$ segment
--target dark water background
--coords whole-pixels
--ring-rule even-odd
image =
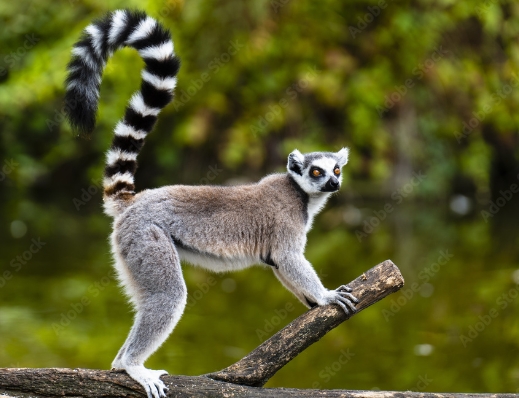
[[[309,236],[307,255],[327,287],[332,288],[350,281],[381,261],[390,258],[399,266],[406,281],[404,289],[374,305],[338,327],[291,362],[268,382],[268,387],[324,388],[476,392],[514,392],[519,390],[519,250],[512,217],[505,206],[486,222],[481,215],[482,206],[467,217],[458,217],[445,202],[420,202],[405,198],[398,204],[394,197],[383,201],[344,201],[334,197],[316,222]],[[110,231],[109,221],[100,212],[96,215],[78,219],[44,220],[25,227],[27,231],[17,240],[12,235],[24,233],[24,223],[11,222],[11,235],[2,236],[0,246],[4,266],[0,292],[0,363],[4,367],[75,367],[107,369],[131,326],[132,313],[113,276],[107,238]],[[188,305],[180,323],[167,341],[147,363],[150,368],[163,368],[174,374],[196,375],[218,370],[235,362],[306,309],[280,284],[268,268],[257,267],[229,274],[213,274],[185,264],[184,270],[189,292]]]

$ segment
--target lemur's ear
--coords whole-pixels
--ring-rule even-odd
[[[287,169],[296,173],[300,175],[302,175],[303,166],[304,160],[304,155],[303,155],[296,149],[288,156],[288,160]]]
[[[349,149],[347,148],[342,148],[341,150],[337,152],[338,162],[339,167],[343,167],[348,161],[349,153]]]

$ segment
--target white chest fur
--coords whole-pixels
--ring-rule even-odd
[[[311,229],[314,217],[320,212],[325,205],[330,195],[329,193],[324,193],[319,195],[309,197],[308,206],[308,219],[306,227],[306,233]]]

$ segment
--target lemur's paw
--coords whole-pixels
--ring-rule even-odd
[[[329,295],[327,299],[327,304],[336,304],[340,306],[344,311],[348,315],[352,314],[356,312],[355,303],[358,303],[359,301],[356,297],[351,294],[352,289],[346,285],[342,285],[334,291],[329,291]]]
[[[147,394],[148,398],[157,398],[166,397],[166,392],[168,388],[160,378],[162,375],[169,374],[164,370],[155,370],[147,369],[142,365],[140,366],[125,366],[125,369],[129,376],[142,385]]]
[[[352,288],[346,285],[342,285],[340,286],[335,290],[338,291],[342,291],[351,292],[352,290]]]

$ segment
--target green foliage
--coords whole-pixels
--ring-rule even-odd
[[[144,8],[173,31],[176,49],[183,61],[175,105],[167,108],[148,146],[152,163],[142,162],[150,175],[159,170],[182,167],[184,155],[204,159],[209,154],[232,173],[239,170],[250,176],[261,175],[274,159],[279,164],[294,145],[307,150],[352,146],[352,163],[347,172],[355,177],[383,183],[396,175],[391,166],[401,158],[411,158],[414,168],[429,169],[447,158],[455,161],[435,171],[438,179],[437,197],[445,194],[448,182],[459,172],[474,180],[480,192],[488,190],[488,180],[476,165],[489,165],[490,154],[480,133],[483,125],[516,153],[515,145],[519,94],[516,88],[504,94],[505,85],[514,81],[518,49],[516,34],[519,30],[518,11],[513,3],[441,2],[422,1],[417,3],[310,1],[259,1],[246,5],[239,1],[176,1],[147,3],[110,1],[101,3],[72,0],[55,3],[22,1],[1,5],[0,12],[4,28],[0,34],[3,83],[0,90],[1,158],[16,158],[21,165],[15,176],[20,187],[31,188],[37,179],[53,177],[53,171],[74,166],[74,173],[83,183],[100,173],[103,152],[111,137],[109,132],[120,117],[131,93],[138,87],[140,60],[137,53],[126,49],[117,53],[107,66],[102,86],[98,128],[88,143],[74,136],[62,119],[63,80],[71,46],[87,23],[110,9],[134,6]],[[471,133],[463,137],[463,122],[469,123],[474,111],[482,116]],[[91,158],[87,169],[84,161],[69,164],[81,156]],[[410,146],[400,147],[401,139],[410,140]]]
[[[519,72],[519,6],[511,1],[421,1],[255,0],[82,1],[78,0],[0,2],[0,214],[3,220],[0,235],[1,270],[11,272],[11,278],[0,284],[0,338],[5,349],[0,352],[0,366],[73,366],[106,368],[129,329],[131,313],[113,278],[95,297],[91,286],[109,274],[110,255],[106,239],[110,231],[109,220],[101,215],[100,176],[113,129],[133,91],[138,88],[142,63],[137,53],[127,49],[117,52],[105,68],[96,130],[90,137],[76,137],[63,119],[63,83],[72,45],[92,19],[121,7],[142,8],[171,29],[182,64],[175,100],[164,111],[139,158],[138,190],[173,183],[226,183],[258,179],[266,173],[283,170],[288,153],[296,147],[302,151],[351,149],[350,161],[344,171],[344,187],[321,216],[309,238],[308,255],[328,287],[348,281],[385,258],[392,258],[402,269],[408,286],[424,283],[419,274],[437,259],[440,250],[451,250],[455,256],[388,320],[383,310],[391,310],[391,299],[377,304],[309,349],[271,381],[270,386],[445,391],[504,392],[519,389],[517,301],[501,309],[496,299],[517,286],[517,194],[486,221],[480,214],[518,179]],[[295,309],[275,327],[279,328],[304,310],[263,268],[235,274],[215,276],[217,283],[188,311],[169,342],[150,361],[149,366],[186,374],[198,374],[224,367],[260,342],[257,332],[290,302]],[[494,306],[500,314],[466,348],[459,339]],[[39,237],[48,244],[18,271],[11,263]],[[59,334],[54,325],[85,296],[90,301]],[[210,274],[185,267],[191,295],[205,283]],[[463,195],[471,205],[464,216],[447,209],[455,195]],[[341,350],[350,348],[356,355],[332,375],[326,368],[338,361]],[[25,235],[12,230],[14,219],[28,226]],[[417,186],[410,185],[415,172],[426,176]],[[396,199],[407,186],[413,191],[400,202]],[[426,375],[434,380],[423,388],[417,383]],[[366,232],[375,214],[379,214],[377,226]],[[387,204],[393,209],[381,218]]]

